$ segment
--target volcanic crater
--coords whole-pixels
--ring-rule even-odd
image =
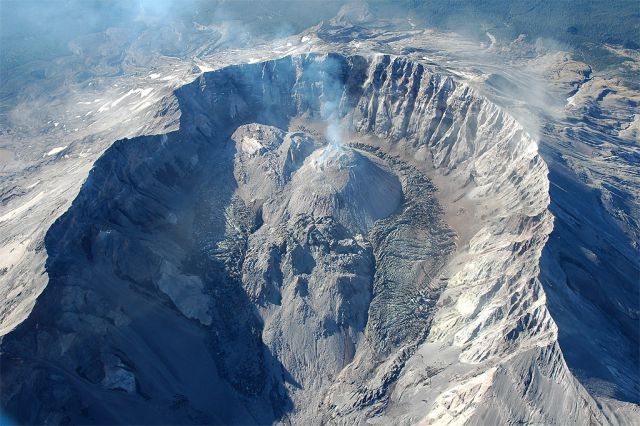
[[[268,423],[276,421],[358,421],[388,404],[412,356],[425,344],[446,344],[456,348],[453,355],[473,365],[482,365],[526,347],[552,345],[555,329],[543,304],[539,304],[538,259],[551,227],[546,169],[533,140],[514,119],[466,86],[401,57],[309,54],[260,63],[236,65],[203,74],[174,93],[181,111],[179,131],[116,141],[98,160],[70,209],[55,223],[46,236],[48,284],[28,319],[3,339],[2,392],[8,396],[6,410],[24,423]]]

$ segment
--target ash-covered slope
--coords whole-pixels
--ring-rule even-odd
[[[538,280],[538,261],[551,227],[546,169],[533,141],[512,118],[468,88],[405,59],[380,56],[307,55],[248,65],[231,66],[202,76],[176,91],[182,116],[178,132],[116,142],[97,163],[69,211],[47,232],[49,283],[28,319],[2,339],[2,404],[13,418],[26,423],[267,423],[279,421],[357,423],[371,421],[404,423],[471,422],[604,423],[608,421],[567,369],[556,341],[556,327],[546,308],[544,291]],[[317,122],[338,122],[347,132],[339,147]]]
[[[388,216],[397,209],[402,198],[401,186],[397,178],[362,154],[351,149],[346,149],[334,143],[329,143],[326,147],[314,152],[301,168],[293,180],[291,197],[285,209],[290,216],[308,214],[318,217],[331,216],[354,232],[365,233],[375,222]]]

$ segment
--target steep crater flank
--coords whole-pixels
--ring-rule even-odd
[[[512,118],[468,88],[403,58],[312,54],[247,65],[236,65],[205,74],[175,92],[181,111],[180,131],[117,142],[99,159],[70,210],[54,224],[46,236],[48,284],[28,319],[3,339],[1,399],[9,414],[24,423],[267,423],[287,419],[299,423],[333,419],[358,422],[401,401],[391,386],[407,384],[405,374],[420,347],[436,342],[453,348],[456,358],[479,369],[464,374],[487,372],[502,360],[531,349],[555,347],[555,327],[546,310],[543,293],[537,280],[539,256],[551,227],[546,170],[533,141]],[[438,410],[437,394],[422,409]],[[336,139],[335,126],[345,133]]]

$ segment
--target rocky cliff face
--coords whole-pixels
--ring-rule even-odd
[[[163,135],[122,140],[114,144],[97,162],[70,209],[51,228],[46,237],[48,285],[28,319],[2,339],[2,403],[9,414],[24,423],[230,423],[312,422],[363,423],[366,419],[400,423],[466,421],[479,424],[507,422],[580,423],[608,421],[566,368],[538,276],[540,255],[553,224],[549,206],[547,171],[535,144],[516,121],[468,87],[400,57],[381,55],[368,57],[331,54],[287,57],[262,63],[232,66],[206,74],[175,92],[181,111],[180,130]]]

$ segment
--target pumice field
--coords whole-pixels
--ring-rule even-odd
[[[575,2],[412,0],[389,1],[235,0],[111,0],[25,1],[3,0],[0,11],[0,425],[636,425],[640,423],[640,8],[635,1]]]

